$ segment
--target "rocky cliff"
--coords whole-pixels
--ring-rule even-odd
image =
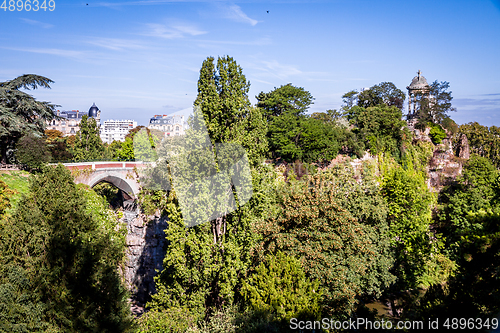
[[[166,245],[164,230],[167,226],[166,218],[162,218],[155,216],[148,216],[141,214],[139,208],[135,208],[132,210],[125,210],[122,220],[127,226],[127,256],[123,273],[126,284],[132,295],[131,303],[133,312],[137,315],[143,314],[145,303],[150,300],[150,296],[155,292],[154,276],[162,270],[162,266]]]

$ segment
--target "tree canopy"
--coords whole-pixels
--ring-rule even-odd
[[[31,134],[39,137],[43,135],[46,126],[46,122],[56,118],[55,109],[58,105],[45,102],[38,101],[27,93],[19,89],[24,89],[28,90],[35,89],[39,87],[48,88],[53,81],[45,77],[32,74],[26,74],[9,81],[0,82],[0,143],[1,163],[7,163],[11,153],[8,154],[14,147],[17,141],[25,134]]]
[[[449,82],[443,81],[439,83],[436,79],[430,86],[429,92],[420,92],[416,97],[418,102],[419,102],[417,114],[419,119],[418,123],[421,127],[429,122],[440,124],[447,118],[448,113],[456,111],[451,102],[453,98],[451,95],[452,91],[448,91],[449,87]]]
[[[92,117],[88,117],[88,115],[84,115],[79,125],[80,128],[76,135],[75,143],[73,147],[74,155],[74,159],[77,161],[93,160],[98,159],[102,157],[104,151],[104,147],[101,139],[99,135],[99,129],[95,119]]]
[[[314,99],[312,95],[302,87],[296,87],[289,83],[287,84],[275,89],[268,93],[261,92],[256,97],[257,101],[257,106],[263,110],[263,114],[269,121],[273,117],[279,116],[285,113],[291,113],[297,116],[305,114],[312,103]]]

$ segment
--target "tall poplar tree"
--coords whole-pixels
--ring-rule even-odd
[[[152,173],[160,176],[157,184],[170,173],[172,177],[173,191],[167,192],[168,196],[163,209],[169,219],[169,226],[165,231],[169,246],[163,264],[164,269],[156,281],[158,293],[153,296],[153,302],[149,304],[154,310],[182,308],[202,317],[217,309],[222,309],[237,302],[242,281],[251,263],[250,251],[259,236],[251,230],[251,226],[265,214],[268,197],[260,192],[269,190],[269,169],[260,163],[267,147],[266,134],[266,124],[259,109],[251,107],[248,97],[249,84],[234,60],[229,57],[219,58],[215,67],[214,58],[210,57],[202,63],[194,114],[188,121],[189,127],[181,143],[174,137],[164,141],[159,153],[162,157],[162,148],[167,150],[167,163],[158,163]],[[241,145],[245,150],[250,162],[259,172],[252,170],[252,175],[243,181],[252,181],[254,194],[244,206],[234,185],[224,187],[223,171],[232,172],[240,167],[237,163],[241,154],[234,160],[235,152],[242,152]],[[233,194],[240,207],[232,212],[232,204],[224,201]],[[215,180],[211,183],[200,181],[211,177]],[[196,193],[186,200],[186,193]]]
[[[266,134],[267,130],[265,121],[259,109],[252,107],[248,95],[250,84],[242,73],[242,69],[232,57],[219,57],[215,66],[213,57],[209,57],[203,62],[198,83],[198,94],[194,103],[195,107],[200,107],[212,144],[230,142],[241,144],[247,152],[250,162],[254,164],[261,159],[267,150]]]

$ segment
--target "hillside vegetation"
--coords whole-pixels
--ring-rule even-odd
[[[439,328],[446,329],[446,318],[474,318],[486,324],[481,329],[495,328],[493,319],[500,310],[500,188],[497,128],[472,123],[458,126],[447,114],[452,108],[448,82],[432,83],[443,100],[420,104],[420,119],[409,127],[403,117],[404,93],[388,81],[361,92],[351,91],[344,95],[342,109],[311,114],[307,111],[315,98],[303,88],[289,84],[258,94],[255,107],[248,99],[249,85],[240,66],[230,57],[208,58],[202,63],[194,111],[184,138],[159,141],[150,132],[135,128],[126,142],[104,145],[98,140],[93,122],[83,125],[76,144],[60,136],[32,142],[67,151],[57,154],[80,159],[86,146],[91,158],[134,159],[133,140],[154,147],[154,154],[165,159],[151,167],[143,181],[138,203],[145,215],[159,214],[168,218],[163,268],[155,278],[156,290],[141,317],[132,318],[122,277],[118,274],[125,254],[125,230],[109,206],[116,203],[116,192],[103,186],[94,191],[76,183],[64,166],[46,166],[42,160],[25,166],[32,172],[0,176],[0,332],[289,332],[300,322],[304,331],[313,331],[314,320],[323,324],[314,331],[337,332],[330,322],[360,318],[389,321],[395,326],[401,320],[423,321],[425,328],[431,320],[439,319]],[[195,180],[211,177],[228,167],[228,157],[240,152],[243,147],[248,165],[248,175],[240,181],[252,185],[251,195],[226,186],[221,177],[209,185]],[[235,199],[232,205],[214,199],[214,193],[231,193]],[[383,313],[372,310],[373,303],[387,308]],[[245,170],[242,163],[228,172]],[[224,214],[212,215],[220,209]]]

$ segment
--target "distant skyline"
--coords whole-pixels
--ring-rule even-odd
[[[132,119],[145,126],[154,114],[190,114],[197,92],[197,81],[202,62],[209,56],[215,57],[228,55],[234,58],[251,84],[249,93],[250,101],[255,104],[255,95],[289,83],[307,90],[316,98],[309,112],[321,112],[340,108],[343,94],[351,90],[366,88],[388,80],[406,93],[406,88],[419,69],[430,85],[434,80],[450,82],[454,106],[458,111],[449,115],[459,124],[475,121],[487,126],[500,125],[500,0],[452,1],[423,1],[416,2],[355,0],[321,1],[160,1],[79,1],[65,2],[55,0],[55,11],[0,11],[0,81],[7,81],[23,74],[37,74],[53,79],[52,89],[38,89],[29,93],[39,100],[60,104],[60,110],[78,110],[86,112],[94,102],[102,112],[101,121]]]

